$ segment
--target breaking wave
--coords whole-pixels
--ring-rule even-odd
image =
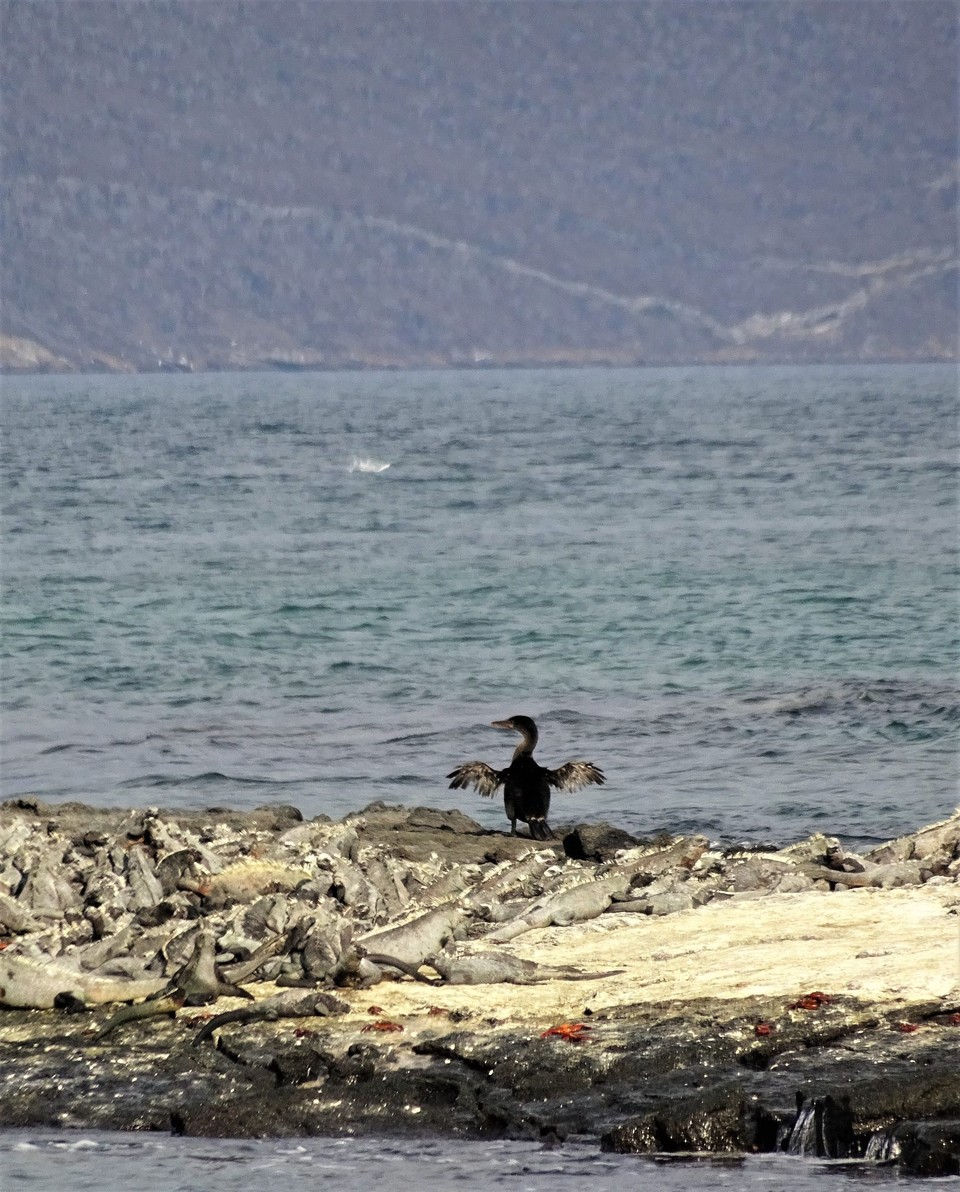
[[[372,457],[361,457],[354,455],[348,468],[348,472],[375,473],[380,473],[385,471],[391,466],[390,462],[378,460]]]

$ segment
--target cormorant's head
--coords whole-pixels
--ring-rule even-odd
[[[529,744],[534,745],[538,738],[538,731],[534,721],[530,717],[523,715],[516,715],[505,720],[492,722],[492,727],[516,731],[522,735]]]

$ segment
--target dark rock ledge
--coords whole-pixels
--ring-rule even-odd
[[[221,1137],[400,1134],[593,1140],[607,1151],[725,1155],[784,1150],[936,1175],[960,1174],[960,997],[957,946],[960,900],[960,815],[858,857],[820,835],[784,850],[718,851],[697,837],[637,841],[605,826],[570,828],[555,846],[489,833],[461,813],[373,806],[340,822],[303,822],[295,808],[197,812],[115,811],[21,801],[0,806],[0,1073],[0,1126],[160,1130]],[[455,984],[491,957],[508,957],[507,976],[479,984]],[[369,957],[393,955],[403,969]]]

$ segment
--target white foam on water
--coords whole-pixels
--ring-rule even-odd
[[[383,461],[370,457],[361,457],[354,455],[347,470],[352,473],[355,472],[375,474],[383,472],[390,468],[391,464],[387,461]]]

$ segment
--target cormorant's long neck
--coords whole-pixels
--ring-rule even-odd
[[[526,755],[532,755],[538,741],[538,733],[536,729],[531,730],[525,727],[518,727],[517,729],[523,736],[521,743],[517,745],[513,756],[515,760],[520,757]]]

